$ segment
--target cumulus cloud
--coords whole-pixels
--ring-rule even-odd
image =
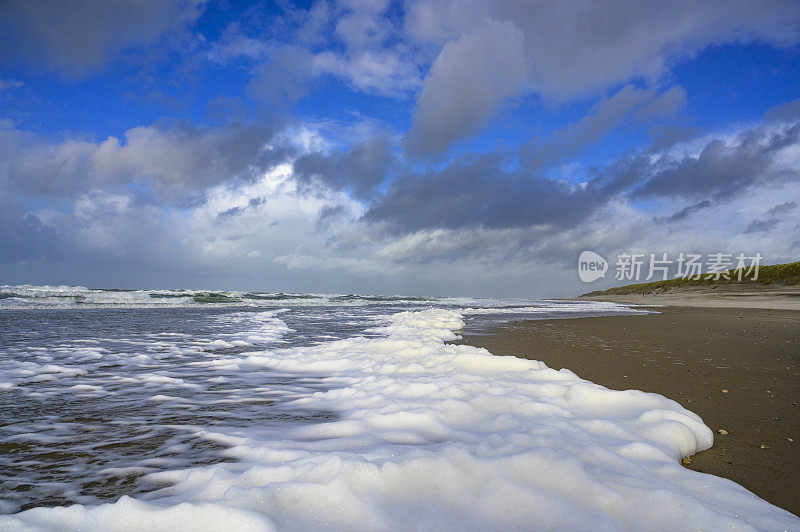
[[[418,100],[414,116],[414,122],[404,141],[406,151],[412,155],[425,156],[442,152],[453,142],[476,132],[491,116],[498,105],[508,98],[519,95],[524,88],[527,77],[527,65],[523,50],[524,35],[516,27],[513,22],[492,21],[446,44],[431,67]]]
[[[524,293],[558,297],[590,290],[578,281],[574,265],[581,251],[588,249],[597,251],[610,260],[622,253],[666,253],[674,259],[681,252],[708,254],[720,252],[761,253],[777,263],[797,260],[798,243],[784,237],[798,230],[797,217],[787,217],[770,226],[768,233],[747,233],[748,217],[754,205],[769,204],[782,196],[800,194],[800,183],[770,185],[752,190],[746,197],[731,198],[689,211],[680,220],[669,220],[636,207],[624,197],[614,197],[570,227],[550,228],[544,226],[497,228],[474,226],[420,230],[388,238],[376,253],[382,259],[404,265],[414,265],[420,277],[434,277],[439,287],[468,286],[469,293],[501,294],[512,297]],[[591,288],[606,287],[616,284],[611,277]]]
[[[467,1],[454,3],[443,0],[412,0],[407,6],[406,27],[408,34],[416,40],[433,43],[444,43],[478,26],[487,18],[513,22],[525,36],[525,51],[532,64],[531,81],[537,89],[549,97],[561,99],[622,82],[633,77],[648,77],[662,73],[671,61],[682,55],[688,55],[711,44],[763,40],[778,45],[792,45],[800,38],[800,30],[794,22],[800,14],[800,7],[790,1],[759,4],[742,0],[732,2],[720,0],[699,3],[686,0],[667,4],[655,0],[620,2],[609,1],[586,3],[529,2],[524,0]]]
[[[46,0],[5,0],[0,7],[0,53],[7,61],[13,58],[23,59],[33,67],[45,66],[70,76],[78,76],[100,67],[115,55],[126,50],[144,47],[171,33],[182,31],[195,22],[204,9],[205,0],[81,0],[66,2],[54,2]]]
[[[404,176],[395,180],[388,188],[384,196],[372,206],[367,215],[368,220],[387,224],[390,230],[403,233],[429,228],[485,227],[492,228],[527,227],[543,224],[561,227],[573,225],[584,218],[613,192],[612,188],[596,182],[587,187],[575,186],[524,171],[509,171],[504,168],[507,161],[499,155],[461,158],[442,170]]]
[[[287,110],[308,93],[308,84],[312,78],[313,56],[309,51],[302,47],[290,45],[282,45],[271,49],[264,54],[265,58],[255,67],[253,76],[248,86],[248,94],[254,99],[274,109],[283,111]]]
[[[63,242],[55,228],[44,225],[36,215],[25,211],[18,203],[8,198],[1,198],[0,203],[0,264],[11,264],[23,261],[35,261],[44,259],[53,260],[59,260],[63,255]]]
[[[68,139],[58,143],[50,143],[31,134],[15,131],[6,131],[0,137],[0,150],[14,153],[6,161],[6,179],[15,189],[28,193],[72,196],[98,188],[108,189],[133,183],[145,184],[166,199],[178,200],[189,194],[200,193],[207,187],[239,177],[245,178],[266,161],[272,162],[284,154],[279,150],[266,148],[266,144],[273,136],[273,130],[267,126],[227,125],[214,128],[199,128],[188,126],[178,126],[164,129],[153,126],[136,127],[126,131],[122,139],[112,136],[100,142],[77,139]]]
[[[119,265],[130,280],[164,268],[192,276],[194,285],[205,279],[209,286],[295,290],[348,290],[357,284],[361,290],[442,293],[481,293],[485,295],[518,295],[522,292],[556,297],[581,291],[571,266],[580,250],[593,248],[610,257],[619,252],[678,252],[759,251],[777,260],[797,252],[783,236],[797,229],[797,202],[785,198],[800,197],[800,181],[768,178],[751,182],[746,194],[729,194],[701,200],[676,196],[647,198],[664,202],[646,211],[636,206],[630,194],[658,172],[658,155],[622,159],[598,171],[586,185],[568,185],[508,164],[507,156],[465,157],[440,170],[400,176],[387,189],[385,195],[370,207],[343,190],[340,184],[317,177],[353,155],[349,152],[320,151],[318,144],[298,134],[294,144],[306,146],[317,169],[305,176],[291,162],[271,166],[249,181],[233,180],[210,186],[201,202],[181,210],[147,203],[130,192],[91,190],[77,194],[64,211],[25,211],[20,207],[3,209],[2,251],[8,258],[0,272],[11,272],[9,262],[35,269],[36,261],[64,261],[87,271]],[[798,143],[785,145],[778,158],[782,167],[800,169]],[[780,130],[761,131],[761,139],[783,138],[791,123]],[[159,276],[163,283],[180,283],[180,277]],[[748,136],[745,131],[730,135],[725,142]],[[697,144],[675,149],[701,151]],[[753,234],[760,238],[755,250]]]
[[[281,23],[258,23],[260,18],[257,14],[252,17],[256,22],[245,24],[238,22],[230,23],[218,39],[210,45],[209,59],[218,63],[241,60],[254,62],[254,75],[250,85],[251,94],[258,99],[273,103],[272,93],[292,103],[304,95],[315,78],[325,76],[334,78],[361,92],[397,97],[420,87],[420,65],[415,60],[409,47],[402,44],[403,38],[388,12],[391,6],[389,1],[371,2],[345,1],[331,3],[319,0],[305,10],[284,5]]]
[[[783,151],[800,143],[800,122],[778,130],[767,127],[744,131],[728,141],[715,139],[707,143],[699,153],[676,157],[668,154],[651,163],[642,161],[638,172],[649,177],[637,192],[637,196],[675,196],[690,197],[707,196],[718,198],[739,194],[755,184],[764,184],[774,180],[792,178],[776,162]]]
[[[738,232],[743,235],[776,230],[793,222],[796,202],[771,203],[761,211],[769,216],[753,221],[752,212],[743,208],[748,201],[757,206],[756,196],[765,201],[796,193],[800,171],[800,123],[777,124],[767,123],[709,140],[698,139],[661,153],[650,151],[622,157],[592,172],[588,182],[574,185],[516,165],[507,153],[462,157],[442,169],[403,175],[392,182],[381,199],[372,205],[363,220],[395,241],[380,252],[383,258],[421,262],[440,256],[453,246],[462,254],[483,254],[494,248],[493,256],[499,257],[498,240],[506,255],[502,260],[520,256],[538,260],[572,257],[573,246],[562,246],[565,239],[577,239],[576,233],[598,224],[606,231],[589,230],[590,239],[580,239],[588,249],[602,245],[617,250],[626,242],[653,242],[651,249],[660,250],[659,231],[672,235],[667,240],[674,249],[679,238],[707,250]],[[719,223],[711,241],[698,241],[690,234],[695,223],[707,224],[706,216],[722,216],[728,226]],[[631,219],[629,231],[616,233],[615,220]],[[733,204],[741,211],[735,219],[724,210]],[[632,205],[645,198],[650,204],[645,212]],[[775,244],[785,255],[788,249]]]
[[[409,90],[418,88],[420,81],[419,67],[411,56],[407,46],[402,45],[403,38],[389,12],[392,7],[390,0],[341,0],[330,11],[332,28],[331,41],[342,46],[333,46],[316,54],[314,65],[317,73],[332,75],[344,80],[357,90],[399,97]],[[319,15],[306,24],[319,24]]]
[[[784,223],[789,215],[797,210],[797,201],[791,201],[778,204],[768,210],[766,213],[768,217],[763,219],[755,219],[748,224],[744,231],[744,234],[769,233]]]
[[[547,101],[561,103],[599,94],[633,80],[653,86],[674,64],[711,45],[764,41],[777,46],[790,46],[800,41],[800,29],[791,22],[800,16],[800,7],[788,0],[761,5],[743,1],[682,2],[666,4],[657,1],[574,4],[512,0],[449,2],[442,0],[410,0],[398,11],[388,2],[315,2],[308,10],[287,9],[287,25],[280,28],[231,26],[214,46],[216,53],[231,57],[245,57],[256,62],[250,94],[263,97],[273,95],[292,102],[303,96],[314,77],[331,75],[359,91],[401,98],[419,89],[412,125],[403,142],[408,156],[423,157],[444,153],[453,143],[472,136],[488,123],[499,107],[510,100],[531,94]],[[670,115],[684,107],[685,93],[676,86],[638,108],[633,119],[647,121]]]
[[[384,181],[397,163],[392,143],[388,137],[382,135],[357,143],[344,152],[335,151],[326,154],[318,151],[299,156],[293,163],[294,172],[297,179],[305,183],[320,182],[324,185],[336,189],[349,191],[354,197],[365,199],[371,198],[376,187]]]
[[[443,0],[414,0],[407,4],[405,30],[410,39],[429,46],[443,46],[432,66],[419,97],[418,110],[409,143],[421,151],[445,150],[451,142],[468,135],[487,122],[497,107],[523,90],[537,93],[550,100],[565,101],[602,90],[634,78],[652,81],[662,75],[674,61],[692,54],[710,45],[761,40],[780,46],[789,46],[800,41],[800,28],[793,22],[800,17],[800,5],[790,1],[762,4],[744,1],[682,2],[667,3],[656,1],[572,3],[544,2],[533,3],[522,0],[470,1],[454,3]],[[444,108],[465,113],[461,123],[452,119],[438,131],[427,114]],[[495,45],[498,53],[502,52],[501,43],[506,45],[505,57],[497,59],[497,67],[487,63],[483,55]],[[457,85],[466,77],[466,94],[474,94],[474,111],[465,103]],[[657,105],[668,107],[681,104],[679,94],[672,94]],[[495,20],[493,29],[479,30],[487,19]],[[497,76],[511,76],[509,85],[497,82]],[[420,139],[431,139],[434,143],[430,149]],[[507,69],[515,64],[517,78]],[[446,80],[451,70],[453,79],[449,84]]]
[[[344,193],[327,189],[306,190],[293,178],[290,164],[277,164],[247,182],[228,182],[211,187],[201,202],[186,209],[150,203],[129,192],[110,192],[96,189],[79,194],[59,210],[47,209],[26,212],[21,205],[3,202],[0,217],[0,270],[10,282],[39,262],[51,265],[49,277],[58,282],[76,282],[76,271],[95,279],[114,278],[106,269],[116,269],[116,285],[122,279],[158,279],[159,284],[185,287],[187,275],[195,285],[205,279],[218,288],[220,278],[230,287],[233,278],[238,289],[302,290],[321,289],[328,274],[311,273],[300,278],[292,274],[278,258],[295,254],[324,255],[329,232],[320,231],[316,221],[324,209],[337,209],[341,216],[329,224],[329,231],[337,231],[362,215],[363,207]],[[53,274],[52,265],[61,261],[69,265],[63,276]]]
[[[344,0],[339,2],[337,7],[342,14],[336,22],[335,31],[336,35],[351,49],[362,49],[381,45],[390,37],[393,32],[392,24],[385,15],[391,4],[390,0]]]
[[[420,83],[418,67],[413,63],[394,51],[376,50],[378,51],[363,51],[358,54],[349,56],[326,51],[320,53],[315,56],[313,62],[314,71],[318,74],[328,74],[345,80],[352,86],[361,91],[393,96],[401,96],[407,91],[418,87]]]

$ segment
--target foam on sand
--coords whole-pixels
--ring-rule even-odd
[[[387,316],[385,325],[371,331],[379,336],[350,338],[313,345],[243,354],[236,364],[244,372],[272,371],[322,377],[332,385],[289,402],[296,408],[335,411],[339,417],[329,422],[281,427],[213,428],[198,433],[208,440],[230,446],[225,452],[237,462],[151,473],[147,480],[170,484],[143,502],[126,497],[113,504],[34,509],[0,519],[0,528],[118,529],[181,528],[208,529],[317,529],[475,529],[546,528],[595,530],[758,529],[773,530],[800,529],[800,520],[728,480],[687,470],[679,460],[713,445],[713,434],[698,416],[663,396],[636,391],[613,391],[584,380],[567,370],[555,371],[536,361],[494,356],[482,348],[446,344],[464,324],[460,312],[430,309]],[[216,368],[212,360],[207,367],[211,378]]]

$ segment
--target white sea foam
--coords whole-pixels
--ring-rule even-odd
[[[246,374],[303,375],[329,383],[316,391],[299,393],[286,404],[298,409],[336,412],[337,418],[323,423],[282,426],[251,424],[245,428],[221,427],[197,428],[197,436],[229,447],[225,453],[237,462],[150,473],[147,480],[170,485],[142,501],[124,497],[112,504],[34,509],[0,519],[0,529],[34,527],[85,530],[122,529],[317,529],[451,529],[678,530],[799,530],[800,519],[763,501],[732,481],[684,469],[679,459],[712,446],[713,434],[698,416],[663,396],[637,391],[613,391],[534,361],[494,356],[481,348],[446,344],[463,325],[462,314],[452,310],[430,309],[392,314],[365,335],[299,347],[213,357],[195,363],[212,379],[220,367]],[[171,391],[181,388],[169,379],[142,379]],[[151,397],[169,404],[179,400],[166,392]]]

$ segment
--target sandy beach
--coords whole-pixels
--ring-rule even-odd
[[[581,296],[581,300],[607,301],[637,304],[713,308],[740,308],[784,310],[800,311],[800,285],[779,285],[769,286],[746,284],[723,284],[717,285],[690,287],[682,287],[678,289],[652,291],[647,293],[587,295]]]
[[[794,310],[754,308],[726,308],[725,301],[712,302],[709,308],[678,306],[654,308],[660,314],[512,322],[498,327],[485,334],[464,336],[463,343],[487,348],[496,355],[510,355],[543,361],[552,368],[569,368],[581,377],[614,389],[637,389],[664,395],[700,415],[715,434],[715,446],[692,457],[686,466],[695,470],[731,479],[768,501],[795,514],[800,514],[797,482],[800,477],[800,340],[800,312]],[[628,296],[651,303],[655,297]],[[783,299],[787,307],[797,303]]]

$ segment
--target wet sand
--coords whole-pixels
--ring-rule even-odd
[[[659,314],[514,322],[499,326],[485,334],[466,335],[462,342],[489,349],[495,355],[511,355],[543,361],[552,368],[569,368],[581,377],[614,389],[636,389],[658,393],[675,400],[700,416],[715,433],[714,447],[692,457],[687,467],[731,479],[773,504],[800,516],[800,343],[800,312],[789,310],[675,307],[662,307]]]

